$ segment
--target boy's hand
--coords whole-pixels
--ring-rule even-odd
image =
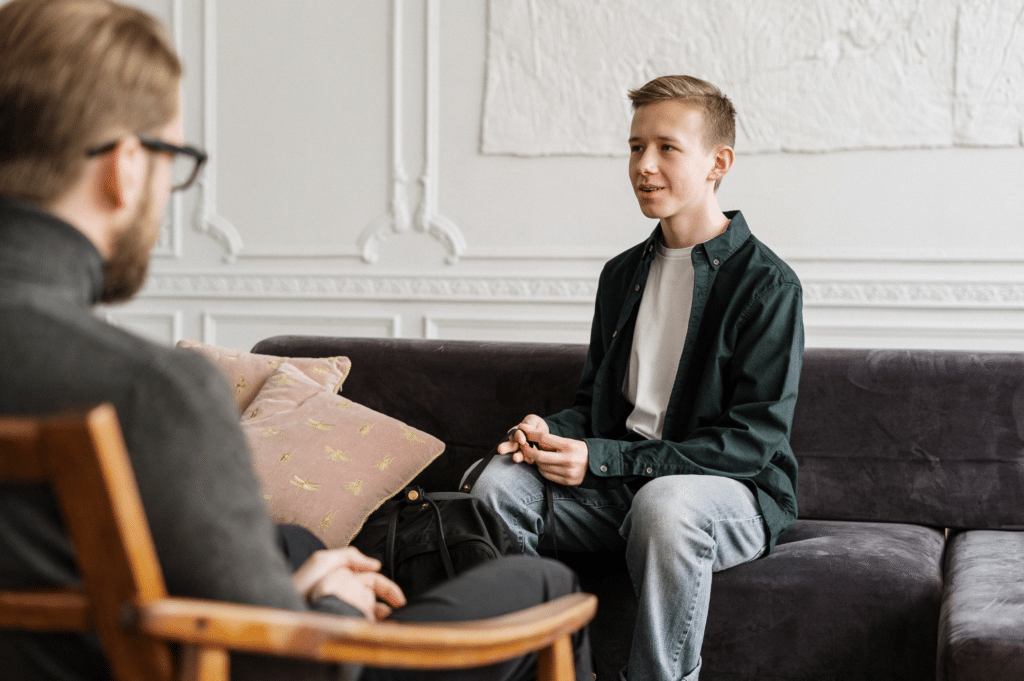
[[[297,589],[310,603],[325,595],[333,595],[359,609],[367,618],[375,621],[387,617],[391,612],[391,608],[405,606],[406,600],[399,586],[379,573],[381,566],[380,561],[366,556],[352,546],[341,549],[317,551],[293,574],[293,582]],[[385,603],[377,602],[381,598]]]
[[[497,448],[498,453],[503,455],[512,454],[514,462],[519,463],[525,461],[530,464],[534,463],[532,453],[533,449],[529,443],[536,442],[538,438],[550,433],[548,425],[544,419],[534,414],[530,414],[519,424],[509,432],[508,440],[499,444]]]
[[[577,486],[581,484],[587,471],[589,459],[589,450],[585,441],[565,438],[547,433],[537,438],[536,447],[529,447],[529,453],[541,475],[553,482],[569,486]]]

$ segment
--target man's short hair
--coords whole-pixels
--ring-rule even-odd
[[[170,122],[177,113],[181,63],[158,21],[141,10],[108,0],[13,0],[0,8],[0,193],[46,204],[61,197],[81,175],[88,148],[112,140],[111,136],[154,131]]]
[[[704,142],[708,149],[723,145],[733,147],[735,143],[735,108],[731,102],[718,87],[706,81],[687,75],[672,75],[659,77],[628,93],[634,112],[643,105],[666,100],[681,100],[701,111],[705,118]]]

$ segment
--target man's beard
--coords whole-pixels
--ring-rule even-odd
[[[105,281],[100,300],[105,303],[117,303],[127,301],[137,293],[145,281],[155,236],[159,229],[159,218],[150,215],[152,203],[152,193],[147,191],[138,206],[137,211],[124,230],[115,237],[111,254],[105,263]],[[158,224],[151,224],[155,219]]]

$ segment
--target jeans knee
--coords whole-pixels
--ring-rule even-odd
[[[631,534],[636,533],[647,541],[663,541],[673,543],[678,542],[683,535],[705,532],[708,526],[707,510],[700,501],[700,496],[688,493],[687,489],[692,483],[669,477],[653,479],[639,490],[634,499],[630,514]]]
[[[478,465],[487,465],[471,489],[470,494],[485,501],[493,506],[502,497],[502,493],[506,486],[502,480],[508,476],[508,472],[503,466],[497,465],[499,459],[495,458],[488,462],[482,462]]]
[[[513,462],[510,457],[496,456],[489,461],[470,492],[474,496],[481,499],[496,508],[512,503],[516,505],[520,504],[525,496],[529,496],[538,483],[531,467]]]

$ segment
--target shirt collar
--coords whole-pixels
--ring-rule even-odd
[[[34,285],[86,307],[94,305],[100,300],[105,281],[105,269],[102,257],[91,241],[75,227],[32,203],[0,196],[0,279],[12,279],[22,284]]]
[[[733,254],[751,237],[751,233],[740,210],[723,212],[725,216],[731,221],[723,233],[701,244],[694,248],[694,253],[702,253],[711,264],[717,259],[722,264]],[[662,230],[659,222],[648,239],[644,243],[644,258],[649,259],[655,255],[657,243],[661,237]]]

